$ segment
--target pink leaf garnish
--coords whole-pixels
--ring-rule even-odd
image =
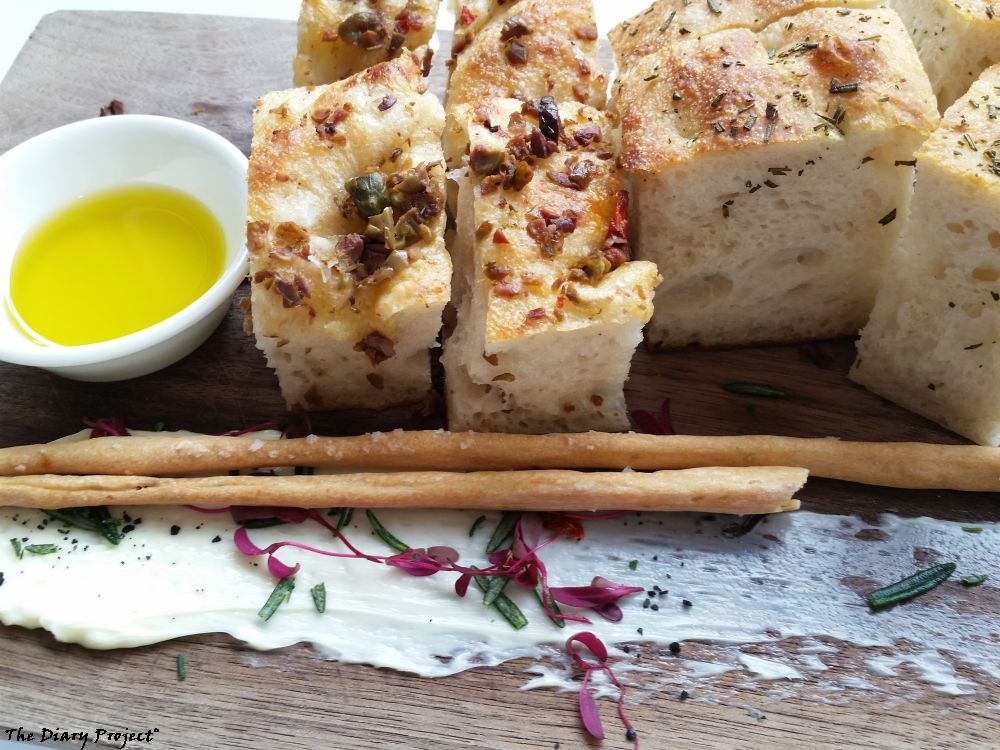
[[[274,519],[293,524],[300,524],[306,521],[310,516],[310,512],[304,509],[281,507],[249,507],[235,506],[229,509],[234,521],[240,523],[250,520],[259,520]]]
[[[227,432],[219,433],[220,436],[238,437],[243,436],[249,433],[258,432],[277,429],[279,425],[275,422],[269,421],[247,427],[241,430],[232,430]]]
[[[267,561],[268,569],[272,576],[279,579],[284,579],[295,575],[299,570],[301,566],[297,564],[293,567],[284,563],[274,556],[270,555]]]
[[[648,411],[642,410],[633,411],[630,414],[640,432],[656,435],[672,435],[676,434],[673,423],[670,408],[670,400],[665,398],[658,416]]]
[[[606,646],[597,636],[589,632],[583,632],[572,635],[566,642],[566,650],[577,666],[584,674],[581,684],[579,703],[581,722],[585,730],[596,739],[604,739],[604,731],[595,701],[588,691],[589,680],[593,672],[604,672],[613,685],[618,688],[617,711],[620,720],[627,731],[627,736],[634,741],[635,750],[639,748],[638,737],[624,712],[625,689],[607,662],[608,655]],[[588,652],[598,661],[587,660],[579,649],[575,648],[576,643]]]
[[[103,418],[95,420],[83,419],[84,424],[92,428],[89,438],[96,438],[110,436],[131,436],[126,428],[124,415],[117,415],[109,418]]]
[[[579,711],[582,724],[587,733],[597,740],[603,740],[605,736],[603,725],[598,710],[596,702],[587,688],[591,671],[587,671],[584,676],[579,693]]]
[[[463,574],[455,581],[455,590],[457,595],[464,598],[467,592],[472,579],[472,574]]]
[[[623,616],[621,609],[617,606],[617,602],[622,598],[631,594],[642,592],[644,588],[620,585],[599,576],[594,578],[591,586],[577,587],[552,587],[550,591],[551,597],[561,604],[583,608],[590,608],[609,621],[616,622],[620,621]]]

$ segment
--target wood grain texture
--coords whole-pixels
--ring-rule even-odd
[[[131,651],[95,652],[57,643],[48,634],[8,628],[0,632],[3,674],[0,684],[0,727],[28,726],[160,728],[152,748],[310,747],[516,750],[590,748],[577,727],[574,697],[549,691],[518,692],[526,680],[524,661],[431,682],[391,672],[324,662],[305,646],[264,655],[248,651],[226,637],[209,635]],[[295,27],[289,22],[131,13],[63,12],[45,17],[0,88],[0,151],[54,126],[92,116],[113,97],[124,101],[127,112],[165,114],[204,124],[248,150],[251,107],[259,93],[289,86]],[[691,435],[756,434],[958,443],[962,440],[848,382],[844,376],[854,354],[850,340],[800,347],[636,355],[628,396],[631,408],[655,409],[669,397],[677,430]],[[833,705],[804,687],[781,703],[764,704],[762,695],[734,684],[717,703],[679,700],[672,690],[652,694],[630,711],[646,750],[701,748],[994,748],[1000,727],[995,708],[1000,686],[988,696],[948,698],[929,692],[901,701],[901,680],[874,679],[885,692],[845,694],[847,705]],[[0,446],[46,441],[79,429],[82,418],[124,414],[134,427],[151,428],[158,423],[212,433],[269,420],[289,422],[273,376],[241,327],[241,315],[235,306],[218,332],[188,359],[155,375],[119,384],[78,384],[32,369],[0,364]],[[808,510],[831,513],[926,515],[972,523],[999,520],[997,495],[876,489],[840,482],[811,480],[801,496]],[[444,425],[439,412],[423,417],[417,405],[378,414],[357,412],[313,416],[315,431],[339,436],[395,427],[434,428]],[[720,386],[733,381],[767,383],[788,391],[785,400],[763,400],[731,395]],[[601,702],[609,731],[608,748],[631,747],[611,720],[611,705]],[[173,660],[179,652],[187,658],[188,681],[178,683]],[[753,719],[744,708],[761,708],[768,718]],[[692,643],[691,655],[712,647]]]

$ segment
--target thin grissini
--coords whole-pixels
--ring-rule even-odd
[[[873,485],[915,489],[948,489],[970,491],[1000,491],[1000,449],[980,446],[897,443],[848,442],[832,438],[810,439],[769,436],[657,436],[637,434],[580,433],[537,436],[433,431],[397,431],[353,437],[316,437],[267,441],[249,437],[105,437],[73,443],[35,445],[0,449],[0,475],[61,474],[172,475],[219,472],[263,467],[306,466],[348,472],[391,471],[468,471],[528,469],[669,470],[714,466],[804,466],[815,476]]]
[[[154,477],[39,475],[0,478],[0,506],[54,509],[100,505],[150,505],[175,504],[273,506],[319,508],[335,506],[393,508],[549,511],[694,511],[734,514],[757,514],[796,510],[800,506],[793,496],[808,479],[805,469],[778,467],[710,468],[653,472],[583,472],[560,470],[540,470],[493,472],[399,472],[287,476],[226,476],[167,478]]]

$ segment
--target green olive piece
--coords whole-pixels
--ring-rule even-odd
[[[360,176],[348,181],[345,186],[355,203],[360,214],[367,219],[380,214],[391,204],[385,180],[382,174],[378,172],[374,172]]]
[[[383,19],[377,12],[363,11],[351,15],[340,24],[338,31],[340,38],[353,45],[366,49],[375,49],[383,46],[387,35]]]

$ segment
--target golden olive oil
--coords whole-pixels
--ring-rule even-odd
[[[216,218],[202,203],[180,191],[153,185],[130,185],[86,197],[54,214],[25,237],[14,257],[10,280],[9,302],[18,319],[37,337],[47,342],[69,346],[96,343],[134,333],[170,317],[204,294],[221,275],[225,262],[225,235]]]

